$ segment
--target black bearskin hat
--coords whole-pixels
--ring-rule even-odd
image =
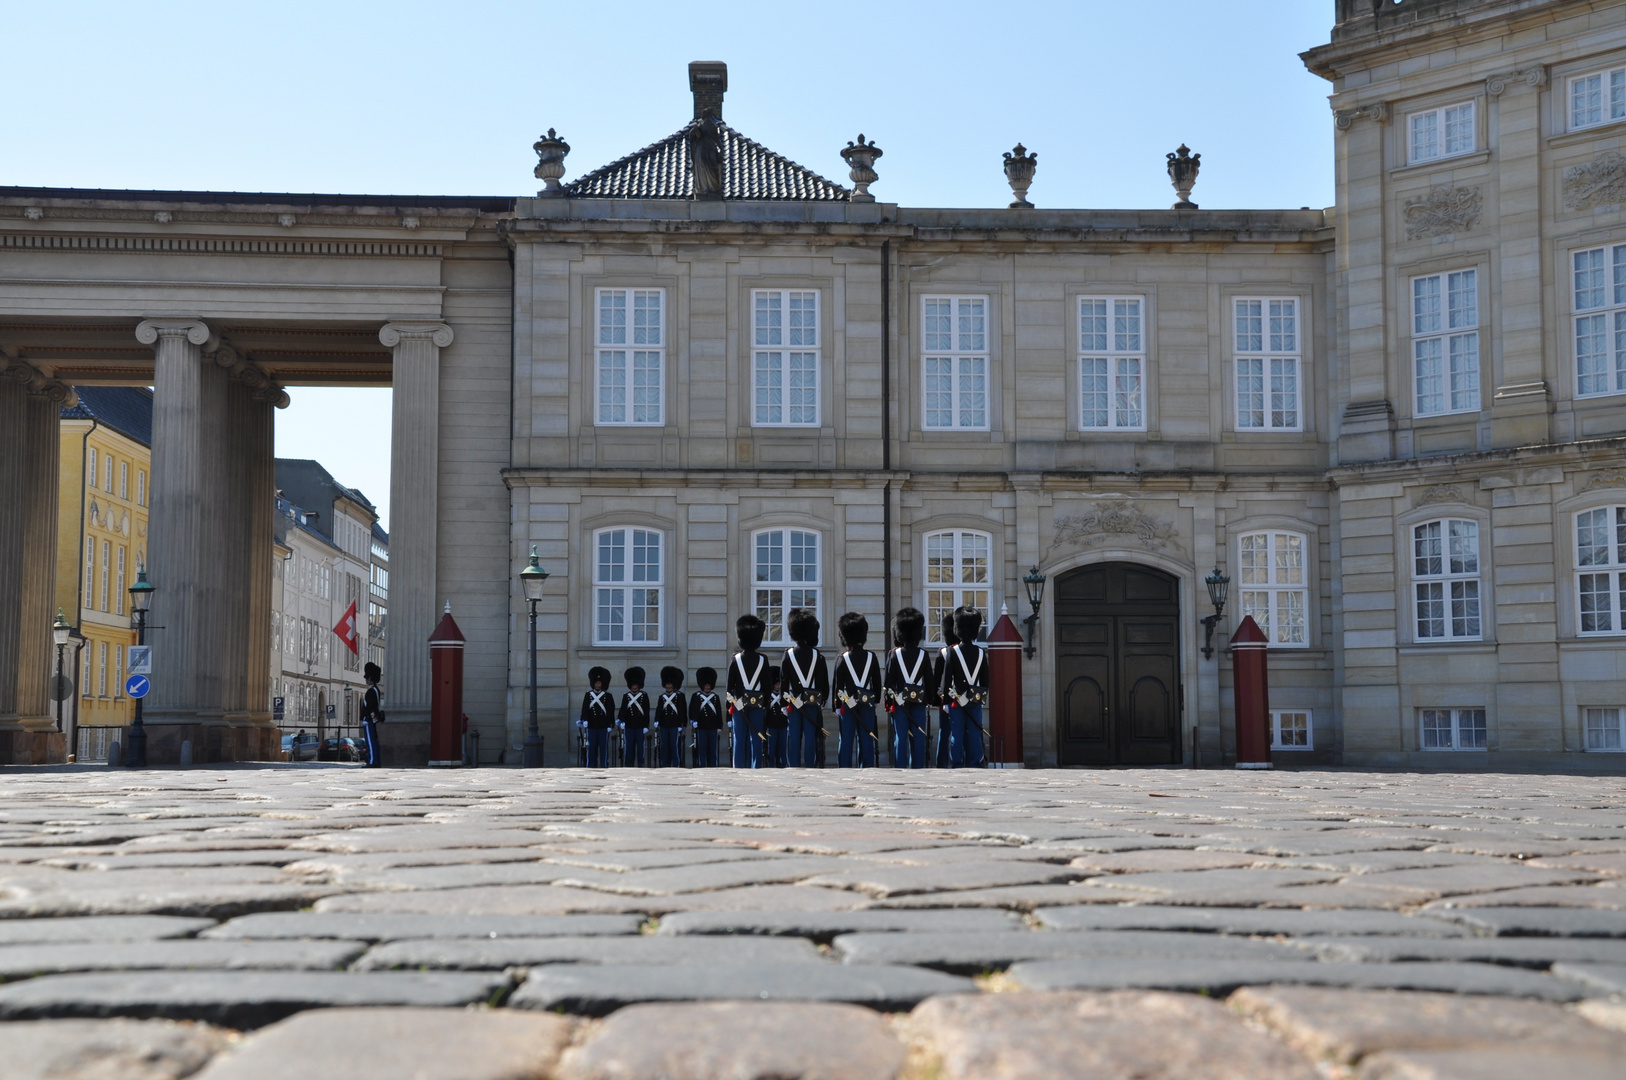
[[[381,668],[375,663],[370,661],[365,664],[363,671],[365,680],[375,682],[381,678]]]
[[[924,638],[925,624],[925,616],[919,609],[912,607],[904,607],[893,616],[893,643],[899,647],[918,647]]]
[[[670,686],[675,690],[681,689],[684,682],[684,672],[676,666],[667,665],[662,668],[660,677],[663,686]]]
[[[600,684],[607,689],[611,681],[611,672],[603,666],[593,666],[588,673],[589,684],[595,686]]]
[[[710,667],[702,667],[696,670],[696,679],[697,685],[703,688],[712,688],[716,686],[718,676],[716,670]]]
[[[960,607],[955,610],[954,615],[955,632],[960,641],[964,643],[974,643],[982,629],[983,621],[982,613],[974,607]]]
[[[839,617],[838,624],[838,631],[843,644],[850,649],[861,649],[866,644],[869,627],[867,620],[863,615],[855,612],[848,612]]]
[[[787,629],[790,638],[798,647],[813,648],[818,645],[820,625],[818,620],[812,612],[805,609],[795,608],[790,611],[787,618]]]
[[[955,628],[955,613],[947,613],[943,616],[942,625],[942,630],[944,643],[949,646],[957,645],[960,640]]]
[[[743,651],[754,651],[759,648],[762,642],[766,628],[763,620],[753,614],[746,614],[739,617],[736,622],[736,634],[738,643]]]
[[[629,688],[641,688],[645,683],[646,672],[641,666],[633,666],[626,669],[624,673],[625,680]]]

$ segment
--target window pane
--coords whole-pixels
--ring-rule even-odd
[[[1114,399],[1114,407],[1117,427],[1136,428],[1144,426],[1144,414],[1142,400],[1142,386],[1141,363],[1139,359],[1124,358],[1117,361],[1116,383]]]
[[[1486,714],[1484,709],[1470,709],[1457,711],[1457,747],[1467,749],[1485,749],[1488,744]]]
[[[1263,428],[1265,424],[1264,360],[1260,359],[1238,359],[1237,364],[1237,428]]]
[[[1450,572],[1454,574],[1477,574],[1479,570],[1479,537],[1477,522],[1454,520],[1449,522]]]
[[[756,353],[755,364],[755,422],[763,424],[777,424],[783,422],[784,414],[784,354],[777,352]]]
[[[1417,410],[1419,416],[1445,412],[1445,382],[1443,348],[1443,338],[1430,338],[1416,341],[1414,345],[1416,361],[1416,388]]]
[[[618,583],[626,580],[626,530],[614,530],[599,533],[597,570],[595,580],[602,583]]]
[[[660,641],[660,598],[661,590],[657,588],[631,589],[631,602],[630,619],[632,630],[632,642],[652,643]]]
[[[1108,332],[1107,301],[1103,299],[1082,299],[1080,303],[1080,351],[1106,351],[1108,347]]]
[[[1574,253],[1574,306],[1578,311],[1603,306],[1605,302],[1605,288],[1604,249],[1594,250]]]
[[[1114,304],[1114,350],[1121,352],[1141,352],[1141,325],[1140,304],[1139,300],[1116,300]]]
[[[1571,80],[1570,127],[1575,128],[1599,123],[1603,120],[1602,79],[1601,74]]]
[[[1606,507],[1580,513],[1576,516],[1577,534],[1577,565],[1582,566],[1596,566],[1607,565],[1610,561],[1609,511]]]
[[[1477,291],[1477,272],[1472,270],[1448,274],[1447,294],[1449,328],[1459,329],[1476,327],[1478,322]]]
[[[661,315],[661,294],[657,291],[640,291],[634,294],[634,344],[659,346],[662,342]]]
[[[786,418],[789,423],[811,425],[818,423],[817,370],[817,353],[789,353],[788,358],[788,409]]]
[[[625,350],[606,350],[599,353],[599,399],[598,422],[610,424],[625,423],[627,419],[628,355]]]
[[[625,640],[624,609],[626,590],[615,588],[597,588],[598,638],[599,642],[620,642]]]
[[[1610,391],[1608,329],[1607,317],[1602,314],[1576,318],[1577,392],[1582,395],[1605,393]],[[1621,319],[1620,312],[1617,316],[1617,334],[1626,334],[1626,319]]]
[[[634,530],[632,536],[632,581],[640,583],[660,583],[662,579],[661,574],[661,533],[643,530]]]
[[[792,531],[790,535],[791,581],[799,583],[815,583],[819,581],[818,534],[804,531]]]
[[[1443,328],[1441,318],[1441,278],[1437,275],[1413,280],[1413,302],[1414,334],[1425,334],[1438,332]]]
[[[661,352],[639,351],[633,354],[632,422],[643,424],[657,424],[661,422],[661,387],[662,383]]]
[[[936,533],[927,536],[926,580],[928,584],[952,583],[954,579],[954,538],[952,533]]]
[[[967,584],[984,584],[988,582],[990,537],[977,533],[961,533],[960,538],[962,547],[960,581]]]
[[[1448,710],[1425,709],[1421,711],[1421,746],[1426,749],[1450,748],[1452,744],[1452,732],[1450,714]]]
[[[963,357],[960,361],[959,414],[959,427],[978,428],[987,426],[985,359],[978,357]]]
[[[781,299],[779,293],[757,292],[755,299],[755,345],[783,345],[781,319]]]
[[[627,297],[624,291],[605,290],[600,293],[599,344],[627,344],[626,327],[626,307]]]
[[[1290,300],[1270,302],[1270,349],[1274,352],[1296,352],[1296,302]]]
[[[1445,632],[1444,585],[1438,582],[1425,582],[1416,584],[1416,601],[1417,637],[1421,639],[1444,638]]]
[[[784,569],[784,533],[775,531],[771,532],[759,533],[756,538],[756,563],[755,580],[760,583],[780,583],[785,580]]]
[[[1238,300],[1236,304],[1236,349],[1240,352],[1263,352],[1263,325],[1262,302],[1255,300]]]
[[[979,352],[985,350],[986,342],[984,308],[985,303],[981,298],[975,299],[962,299],[958,301],[958,349],[962,351]]]
[[[1580,632],[1585,633],[1595,633],[1610,632],[1614,629],[1613,618],[1612,574],[1583,574],[1579,576],[1579,598]]]
[[[1451,407],[1455,412],[1476,409],[1479,405],[1479,361],[1477,332],[1453,336],[1449,340],[1450,392]]]
[[[1480,615],[1479,582],[1476,580],[1452,582],[1452,637],[1471,638],[1480,636]]]
[[[954,347],[952,339],[952,301],[947,299],[929,299],[924,300],[923,338],[925,351],[952,351]]]
[[[1471,102],[1444,109],[1445,123],[1445,154],[1466,153],[1472,151],[1475,145],[1474,120],[1474,106]]]
[[[1088,428],[1106,427],[1110,425],[1109,402],[1108,361],[1105,357],[1083,358],[1080,365],[1081,402],[1081,426]]]
[[[1439,112],[1430,112],[1411,116],[1410,142],[1411,148],[1410,160],[1415,161],[1428,160],[1439,156]]]
[[[1431,522],[1415,527],[1414,532],[1414,541],[1415,575],[1421,577],[1442,575],[1444,565],[1440,522]]]
[[[1621,708],[1590,708],[1585,710],[1586,746],[1587,750],[1619,750],[1623,748],[1622,735]]]
[[[817,292],[793,292],[788,295],[789,307],[789,345],[793,347],[802,347],[810,348],[818,346],[817,307]]]
[[[1296,360],[1286,359],[1271,359],[1271,426],[1280,429],[1292,429],[1298,427],[1298,365]]]
[[[952,359],[940,357],[928,357],[925,362],[926,373],[925,392],[925,425],[929,428],[946,428],[951,426],[953,416]]]

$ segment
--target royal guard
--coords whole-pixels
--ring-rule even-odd
[[[790,722],[788,714],[790,707],[786,699],[778,670],[771,670],[769,676],[771,680],[771,691],[765,718],[765,767],[781,768],[789,767],[786,744]]]
[[[655,707],[655,717],[659,743],[659,762],[662,767],[681,767],[683,763],[683,732],[688,720],[688,701],[682,690],[685,675],[679,667],[668,665],[661,669],[662,692],[658,696]]]
[[[949,741],[949,701],[940,693],[949,652],[960,640],[955,631],[954,614],[950,612],[944,615],[941,626],[944,643],[933,659],[932,686],[938,724],[935,742],[935,764],[937,768],[950,768]]]
[[[582,763],[588,767],[605,768],[609,765],[609,745],[610,733],[616,719],[616,700],[608,689],[611,677],[610,671],[602,666],[594,666],[589,671],[590,690],[583,697],[578,728],[584,746]]]
[[[878,742],[876,710],[882,699],[882,665],[867,648],[868,620],[860,613],[850,612],[842,615],[838,621],[838,631],[845,649],[835,666],[832,689],[839,717],[838,768],[852,768],[856,759],[859,768],[875,768],[878,762]]]
[[[769,662],[759,651],[765,631],[765,623],[755,615],[747,614],[736,620],[736,635],[740,650],[731,658],[727,686],[732,742],[732,762],[734,768],[761,768],[765,766],[765,718],[769,697]]]
[[[712,667],[701,667],[696,672],[698,689],[689,699],[689,717],[694,745],[694,768],[717,768],[719,763],[718,756],[720,737],[724,719],[724,707],[720,697],[715,691],[717,673]]]
[[[988,674],[985,651],[975,643],[982,627],[982,615],[975,607],[956,608],[954,619],[958,643],[946,650],[940,694],[948,706],[950,765],[955,768],[984,766],[983,712],[988,700]]]
[[[627,669],[624,673],[628,691],[623,697],[618,719],[624,740],[622,765],[626,767],[642,767],[644,763],[644,744],[651,717],[649,694],[644,692],[645,672],[642,667],[634,666]]]
[[[893,765],[899,768],[925,768],[927,764],[927,718],[934,694],[931,679],[935,669],[927,650],[921,648],[925,629],[925,615],[914,607],[905,607],[896,613],[893,620],[893,649],[888,655],[885,679],[888,708],[891,717]]]
[[[823,705],[829,700],[830,685],[828,665],[817,649],[820,625],[813,612],[797,607],[789,612],[786,622],[794,646],[786,651],[780,670],[782,689],[788,707],[788,762],[790,767],[819,767],[823,733],[822,722]]]

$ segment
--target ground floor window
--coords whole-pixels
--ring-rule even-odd
[[[1485,709],[1423,709],[1419,711],[1421,736],[1420,744],[1423,750],[1482,750],[1488,747],[1486,716]]]
[[[792,529],[772,529],[755,533],[753,548],[754,613],[765,623],[764,643],[769,644],[789,644],[784,623],[790,610],[802,608],[819,614],[821,584],[820,534],[808,530]]]
[[[1311,713],[1307,711],[1273,710],[1271,714],[1272,730],[1272,750],[1313,750],[1313,731],[1311,721]]]
[[[657,645],[661,643],[664,564],[662,556],[663,534],[652,530],[617,528],[596,533],[594,571],[595,598],[594,621],[594,641],[600,645],[620,644]]]
[[[1622,735],[1622,709],[1617,707],[1589,708],[1584,709],[1585,735],[1585,747],[1587,751],[1620,751],[1624,749]]]

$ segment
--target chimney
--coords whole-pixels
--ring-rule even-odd
[[[689,64],[689,79],[694,98],[694,119],[707,118],[720,121],[723,96],[727,88],[727,63],[716,61],[694,61]]]

